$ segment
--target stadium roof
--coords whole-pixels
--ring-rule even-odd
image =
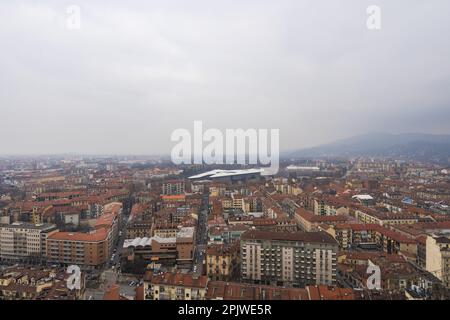
[[[373,200],[373,197],[369,195],[363,194],[361,195],[356,195],[352,196],[353,199],[362,200]]]
[[[319,171],[320,169],[319,167],[315,166],[300,166],[290,165],[285,168],[288,170],[305,171]]]
[[[210,178],[217,178],[233,176],[250,174],[259,173],[263,174],[264,170],[265,169],[244,169],[230,170],[226,170],[216,169],[189,177],[189,179]]]

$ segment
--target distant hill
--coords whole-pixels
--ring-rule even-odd
[[[281,157],[288,158],[330,157],[345,157],[374,156],[404,158],[422,160],[430,160],[442,162],[449,162],[450,156],[450,135],[438,135],[418,133],[392,134],[384,133],[370,133],[345,139],[315,147],[297,150],[283,153]]]

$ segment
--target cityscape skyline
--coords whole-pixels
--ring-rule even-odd
[[[391,158],[289,159],[276,173],[236,166],[223,169],[206,165],[175,166],[168,161],[121,161],[127,159],[97,158],[26,157],[0,160],[0,300],[226,300],[259,300],[270,308],[275,300],[448,300],[450,284],[449,269],[450,219],[449,164]],[[184,312],[192,309],[188,301]]]
[[[62,155],[85,156],[137,156],[160,157],[166,158],[170,156],[170,149],[177,143],[169,141],[167,147],[168,151],[151,153],[152,152],[144,153],[132,153],[122,152],[119,150],[112,152],[84,152],[70,151],[70,148],[65,151],[55,152],[56,153],[42,151],[37,153],[26,152],[8,153],[0,151],[0,157],[17,156],[33,157],[34,156],[57,156]],[[323,143],[306,147],[300,147],[284,148],[280,145],[280,150],[282,157],[286,157],[289,152],[301,151],[330,145],[350,139],[379,134],[382,135],[428,135],[432,137],[448,138],[449,140],[444,142],[445,143],[450,142],[450,134],[450,133],[441,133],[437,134],[424,132],[407,132],[372,132],[356,136],[350,136],[339,139],[327,140]]]
[[[67,317],[43,302],[54,300],[87,301],[79,310],[81,318],[91,314],[86,306],[115,313],[117,307],[128,313],[211,319],[250,316],[277,318],[285,312],[290,315],[317,314],[331,318],[358,313],[343,303],[323,308],[327,300],[350,301],[385,314],[386,309],[369,306],[372,301],[412,301],[398,309],[404,318],[415,312],[414,301],[450,300],[450,41],[450,1],[370,0],[244,0],[107,0],[0,1],[0,298],[0,309],[12,302],[13,312],[29,309],[36,315]],[[131,306],[95,307],[99,301],[137,301]],[[36,301],[31,308],[17,308],[16,300]]]

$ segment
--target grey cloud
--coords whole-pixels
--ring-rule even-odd
[[[194,120],[203,120],[206,127],[229,128],[280,128],[281,150],[306,147],[370,131],[450,133],[448,122],[450,74],[450,41],[447,34],[450,29],[450,21],[446,15],[450,8],[449,1],[376,1],[382,10],[382,30],[367,31],[365,10],[371,1],[223,1],[179,1],[40,1],[1,2],[0,7],[0,112],[2,116],[0,153],[48,153],[71,152],[106,153],[165,153],[171,151],[170,134],[176,128],[192,128]],[[82,12],[82,30],[69,31],[65,27],[66,7],[71,4],[80,5]]]

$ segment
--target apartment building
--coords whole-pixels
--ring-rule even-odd
[[[106,205],[103,215],[96,220],[93,231],[87,232],[56,232],[47,238],[47,253],[48,261],[64,265],[76,264],[84,268],[89,269],[100,268],[106,264],[112,254],[114,245],[118,237],[122,210],[122,204],[118,202],[114,202]]]
[[[418,244],[415,238],[407,236],[404,234],[376,224],[361,224],[353,223],[351,224],[338,224],[334,226],[329,226],[324,230],[335,238],[339,244],[340,249],[347,249],[353,246],[366,247],[370,247],[391,254],[396,254],[400,253],[409,255],[412,258],[417,256],[418,250]]]
[[[249,212],[250,210],[250,204],[246,201],[242,195],[236,194],[233,193],[231,196],[231,208],[240,210],[244,212]]]
[[[196,277],[192,274],[172,273],[170,272],[155,274],[151,271],[147,271],[144,277],[144,286],[145,300],[204,300],[206,294],[208,279],[206,276],[202,276]]]
[[[277,192],[278,192],[285,195],[297,195],[301,193],[302,192],[300,188],[294,185],[290,184],[286,182],[279,181],[279,182],[274,183],[274,186]]]
[[[164,195],[161,197],[162,203],[162,207],[166,209],[169,208],[176,208],[182,206],[184,206],[186,203],[186,196],[183,194],[179,194],[181,195]]]
[[[153,236],[152,235],[152,227],[153,225],[151,221],[132,221],[127,225],[126,230],[126,238],[129,239],[149,237]]]
[[[162,195],[180,195],[185,193],[185,182],[181,180],[169,180],[162,183]]]
[[[178,227],[175,224],[167,222],[160,222],[156,224],[155,223],[152,229],[152,236],[156,236],[164,238],[167,238],[176,237],[178,231]]]
[[[177,257],[177,265],[179,266],[186,265],[190,265],[192,262],[194,254],[195,236],[195,227],[183,227],[179,229],[179,230],[176,236],[176,246],[178,254]]]
[[[279,300],[353,300],[357,299],[356,291],[350,288],[341,288],[330,286],[321,285],[307,286],[304,288],[291,288],[234,282],[214,281],[209,281],[206,276],[202,276],[196,277],[191,274],[185,274],[168,272],[155,274],[149,270],[144,277],[144,292],[145,300],[254,300],[260,300],[264,301]]]
[[[304,288],[291,288],[243,283],[215,281],[209,281],[208,283],[206,297],[207,300],[260,300],[264,301],[277,300],[356,300],[356,295],[354,290],[350,288],[344,288],[325,286],[308,286]]]
[[[382,226],[391,225],[409,224],[413,224],[418,222],[418,217],[408,214],[387,212],[383,212],[367,208],[362,209],[358,209],[354,210],[354,215],[357,219],[363,223],[372,224],[377,224]]]
[[[426,239],[426,259],[425,266],[427,271],[428,271],[441,280],[446,287],[450,288],[450,233],[443,233],[439,234],[428,235]]]
[[[115,244],[118,238],[119,232],[119,226],[120,220],[119,216],[115,215],[113,212],[109,214],[105,214],[97,220],[94,226],[95,230],[99,230],[104,229],[107,235],[108,253],[107,251],[108,256],[112,255]]]
[[[345,215],[316,215],[311,211],[307,210],[303,208],[297,208],[295,213],[294,218],[297,223],[299,228],[304,231],[310,232],[311,231],[317,231],[320,225],[326,224],[333,225],[341,223],[346,223],[350,221],[352,217]]]
[[[214,197],[225,196],[227,189],[226,185],[214,183],[209,186],[209,193],[210,197]]]
[[[55,225],[51,224],[35,224],[24,222],[14,222],[16,223],[5,225],[0,225],[0,260],[10,262],[39,262],[45,260],[46,256],[46,242],[48,237],[58,231]]]
[[[135,221],[146,221],[150,220],[151,217],[153,212],[153,206],[149,203],[135,203],[132,207],[130,215],[130,220]]]
[[[327,216],[342,215],[348,215],[349,213],[349,208],[346,206],[330,198],[319,197],[313,199],[313,203],[314,213],[316,215],[323,215]]]
[[[234,279],[236,279],[239,273],[239,247],[236,243],[231,245],[221,244],[213,244],[208,246],[206,254],[206,265],[207,275],[209,279],[216,281],[231,281]]]
[[[47,256],[49,262],[65,265],[75,264],[87,269],[91,269],[100,268],[108,262],[109,256],[109,247],[110,231],[104,228],[93,231],[89,233],[75,232],[57,232],[48,237],[47,244]]]
[[[250,230],[241,235],[240,247],[241,267],[241,279],[252,283],[301,287],[308,285],[334,285],[336,281],[336,256],[338,249],[338,244],[331,235],[324,232],[304,232],[288,233]]]

